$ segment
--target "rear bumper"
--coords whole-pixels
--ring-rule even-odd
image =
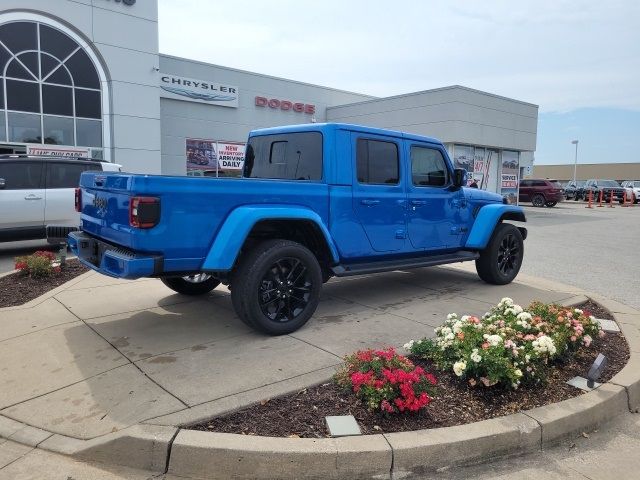
[[[154,276],[160,274],[163,269],[163,257],[159,255],[140,254],[97,239],[80,231],[69,233],[68,244],[81,263],[90,268],[100,273],[117,278],[132,279]]]

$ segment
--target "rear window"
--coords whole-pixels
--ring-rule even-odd
[[[47,176],[46,187],[50,189],[53,188],[73,188],[78,187],[81,173],[88,170],[101,170],[100,165],[90,165],[82,163],[75,164],[68,162],[63,162],[59,163],[49,162],[47,165]]]
[[[287,134],[258,136],[250,138],[246,148],[244,167],[244,177],[251,178],[262,178],[296,180],[320,180],[322,176],[322,161],[323,157],[322,136],[321,132],[300,132]]]

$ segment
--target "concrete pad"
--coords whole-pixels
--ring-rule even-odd
[[[172,351],[198,346],[204,343],[223,340],[238,335],[250,333],[251,329],[239,320],[233,312],[204,300],[197,300],[192,302],[165,306],[141,311],[91,319],[88,321],[99,333],[116,347],[126,356],[133,361]]]
[[[291,334],[291,336],[341,357],[357,350],[369,348],[400,347],[412,339],[434,336],[434,329],[430,326],[387,313],[376,311],[370,311],[362,313],[330,316],[311,320],[304,328]]]
[[[600,388],[570,399],[529,410],[525,413],[542,425],[542,440],[543,446],[555,443],[563,439],[582,432],[587,432],[620,414],[628,411],[628,404],[626,390],[622,387],[605,383]]]
[[[195,301],[196,298],[177,294],[166,288],[161,282],[137,281],[129,281],[125,283],[92,288],[83,288],[75,290],[68,290],[58,293],[55,297],[72,312],[83,320],[128,312],[138,311],[151,308]]]
[[[135,425],[124,430],[86,441],[76,439],[55,434],[41,444],[39,448],[73,457],[77,459],[115,465],[119,465],[142,469],[157,473],[165,471],[170,442],[176,434],[178,428],[148,425]]]
[[[213,417],[228,413],[264,400],[273,398],[295,392],[311,386],[329,382],[336,371],[336,366],[331,366],[281,381],[229,396],[184,409],[175,413],[147,420],[146,424],[170,426],[176,425],[181,426],[190,425],[203,422]]]
[[[601,386],[602,383],[594,382],[594,387],[592,388],[588,386],[588,379],[580,376],[576,376],[565,382],[574,387],[582,390],[588,392],[593,390]]]
[[[127,359],[120,354],[88,327],[80,322],[74,322],[50,328],[2,342],[0,350],[0,384],[3,388],[0,392],[0,409],[53,391],[128,363]]]
[[[520,413],[512,415],[459,426],[388,434],[384,435],[393,449],[393,478],[405,478],[402,476],[418,475],[453,466],[493,458],[497,455],[511,455],[540,448],[541,429],[538,423],[525,415]]]
[[[100,465],[92,465],[37,449],[32,450],[0,471],[0,480],[9,480],[25,479],[34,480],[50,480],[54,479],[69,480],[149,480],[150,472],[123,467]]]
[[[323,287],[324,294],[352,302],[372,308],[390,308],[401,304],[405,301],[417,296],[425,294],[425,289],[421,287],[402,282],[389,278],[384,275],[378,275],[369,277],[359,278],[355,281],[327,283]]]
[[[76,322],[78,319],[61,304],[52,297],[31,308],[27,308],[7,311],[0,309],[1,324],[0,335],[0,342],[15,337],[42,330],[49,327],[67,323]]]
[[[616,322],[612,320],[606,319],[602,319],[596,318],[596,320],[601,327],[603,331],[608,332],[620,332],[620,329]]]
[[[5,440],[18,431],[26,426],[22,423],[9,418],[2,415],[0,415],[0,440],[5,439]]]
[[[23,427],[8,438],[8,440],[14,441],[28,446],[35,447],[37,446],[52,435],[52,433],[45,430],[28,425],[24,425]]]
[[[430,327],[441,326],[449,313],[457,313],[461,316],[466,314],[480,316],[484,315],[494,304],[452,294],[440,295],[426,294],[409,299],[401,304],[384,310],[395,315],[403,317]],[[428,328],[429,336],[433,335],[432,328]]]
[[[237,478],[242,479],[267,478],[290,479],[307,478],[311,479],[346,478],[389,478],[391,463],[391,451],[389,446],[381,435],[367,436],[366,441],[362,442],[363,437],[354,437],[335,439],[301,439],[258,437],[185,430],[181,430],[173,443],[168,473],[183,476],[217,479]]]
[[[145,282],[160,283],[160,279],[148,278],[143,278],[135,280],[128,280],[116,278],[100,274],[91,270],[91,276],[86,278],[81,282],[76,283],[66,289],[67,291],[102,287],[116,285],[130,285],[133,283],[141,283]]]
[[[198,349],[192,348],[149,358],[136,363],[146,374],[163,387],[189,405],[194,405],[283,380],[336,364],[340,360],[335,356],[289,336],[267,337],[253,333],[231,338],[221,341],[201,345]]]
[[[153,383],[135,367],[129,364],[109,371],[65,388],[6,409],[2,413],[16,420],[27,422],[37,422],[38,426],[49,431],[82,439],[88,439],[123,429],[149,418],[175,412],[184,408],[183,404]]]
[[[2,469],[13,462],[14,462],[28,453],[34,448],[29,446],[18,443],[11,441],[7,441],[0,444],[0,469]],[[0,471],[1,474],[4,471]]]

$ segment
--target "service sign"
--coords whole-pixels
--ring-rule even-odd
[[[169,74],[164,73],[160,73],[160,81],[161,97],[227,107],[238,108],[238,88],[234,86],[213,82],[208,80],[196,79]]]
[[[89,157],[89,149],[85,148],[71,147],[60,147],[48,145],[44,146],[36,145],[27,145],[27,155],[54,157],[66,158]]]

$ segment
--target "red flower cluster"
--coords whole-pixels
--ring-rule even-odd
[[[371,409],[379,409],[388,413],[409,411],[415,412],[428,405],[431,400],[429,393],[430,388],[437,384],[435,376],[414,365],[408,358],[397,354],[393,348],[382,350],[367,350],[358,352],[346,358],[346,364],[342,376],[338,375],[338,382],[346,386],[350,386],[354,393],[365,400]]]

